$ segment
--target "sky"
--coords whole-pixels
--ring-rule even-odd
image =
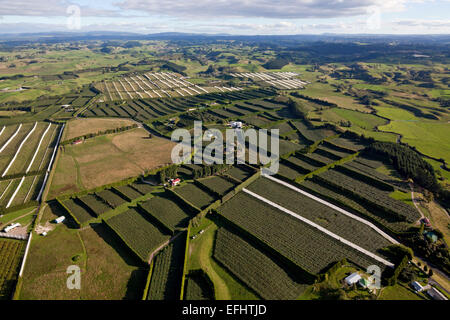
[[[450,0],[269,0],[75,0],[0,0],[0,33],[71,32],[106,31],[117,31],[147,34],[165,32],[180,32],[218,34],[268,35],[317,34],[327,33],[358,34],[450,34]]]

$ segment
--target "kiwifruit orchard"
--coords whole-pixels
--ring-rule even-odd
[[[0,39],[0,242],[0,299],[57,299],[205,300],[380,299],[396,296],[431,300],[426,292],[416,292],[409,286],[412,280],[433,285],[445,298],[449,296],[450,255],[448,249],[449,230],[450,128],[448,58],[435,43],[437,55],[426,58],[403,58],[426,48],[400,41],[387,48],[387,42],[312,42],[297,43],[286,40],[207,40],[196,39],[136,40],[129,47],[125,40],[97,40],[30,42],[8,46]],[[269,135],[265,147],[246,137],[239,151],[219,142],[225,156],[244,154],[243,161],[209,164],[206,157],[193,164],[194,152],[206,152],[214,140],[207,129],[225,133],[268,130]],[[187,145],[192,148],[184,162],[174,164],[172,151],[181,142],[171,134],[179,128],[193,134],[196,122],[201,122],[200,144],[194,137]],[[66,288],[67,268],[73,264],[81,269],[81,289],[72,291]],[[345,280],[355,272],[364,280],[351,286]],[[266,169],[276,162],[278,170],[269,176]],[[376,269],[382,286],[372,286]],[[249,157],[256,146],[259,152],[255,162]]]

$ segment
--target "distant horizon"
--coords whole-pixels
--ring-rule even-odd
[[[175,35],[186,36],[190,35],[199,36],[220,36],[243,37],[286,37],[309,36],[317,37],[324,36],[351,37],[384,37],[382,36],[391,37],[408,37],[413,36],[422,37],[437,36],[441,37],[450,36],[450,33],[436,33],[432,34],[410,33],[406,34],[384,33],[334,33],[330,32],[316,33],[281,34],[249,34],[227,33],[188,32],[175,32],[171,31],[163,32],[157,32],[141,33],[129,31],[120,31],[102,30],[84,31],[76,30],[72,31],[68,30],[69,31],[53,31],[31,32],[0,32],[0,35],[31,35],[29,36],[38,35],[78,35],[99,34],[112,35],[117,34],[142,36],[163,35]]]

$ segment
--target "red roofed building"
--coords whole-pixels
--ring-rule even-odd
[[[82,143],[84,141],[81,139],[79,139],[74,141],[73,140],[72,145],[77,145]]]

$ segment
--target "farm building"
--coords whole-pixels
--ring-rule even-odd
[[[423,218],[419,221],[422,223],[427,227],[431,227],[431,224],[429,219],[425,217],[426,218]]]
[[[59,217],[54,220],[55,222],[55,223],[59,224],[63,222],[65,220],[65,216],[61,216]]]
[[[81,139],[79,139],[74,141],[73,140],[72,145],[77,145],[82,143],[84,141]]]
[[[4,227],[4,232],[7,233],[12,230],[16,228],[21,226],[21,224],[19,223],[14,223],[10,225],[5,228]]]
[[[361,280],[361,276],[356,272],[354,273],[352,273],[352,274],[345,278],[345,282],[349,285],[351,286],[352,285],[359,282]]]
[[[171,186],[175,186],[179,184],[181,182],[180,178],[175,178],[177,179],[170,179],[169,182]]]
[[[243,125],[241,121],[233,121],[229,124],[231,127],[232,128],[239,128],[239,129],[243,127]]]
[[[418,282],[417,281],[413,281],[412,283],[411,281],[411,286],[415,291],[420,292],[423,290],[423,286]]]

